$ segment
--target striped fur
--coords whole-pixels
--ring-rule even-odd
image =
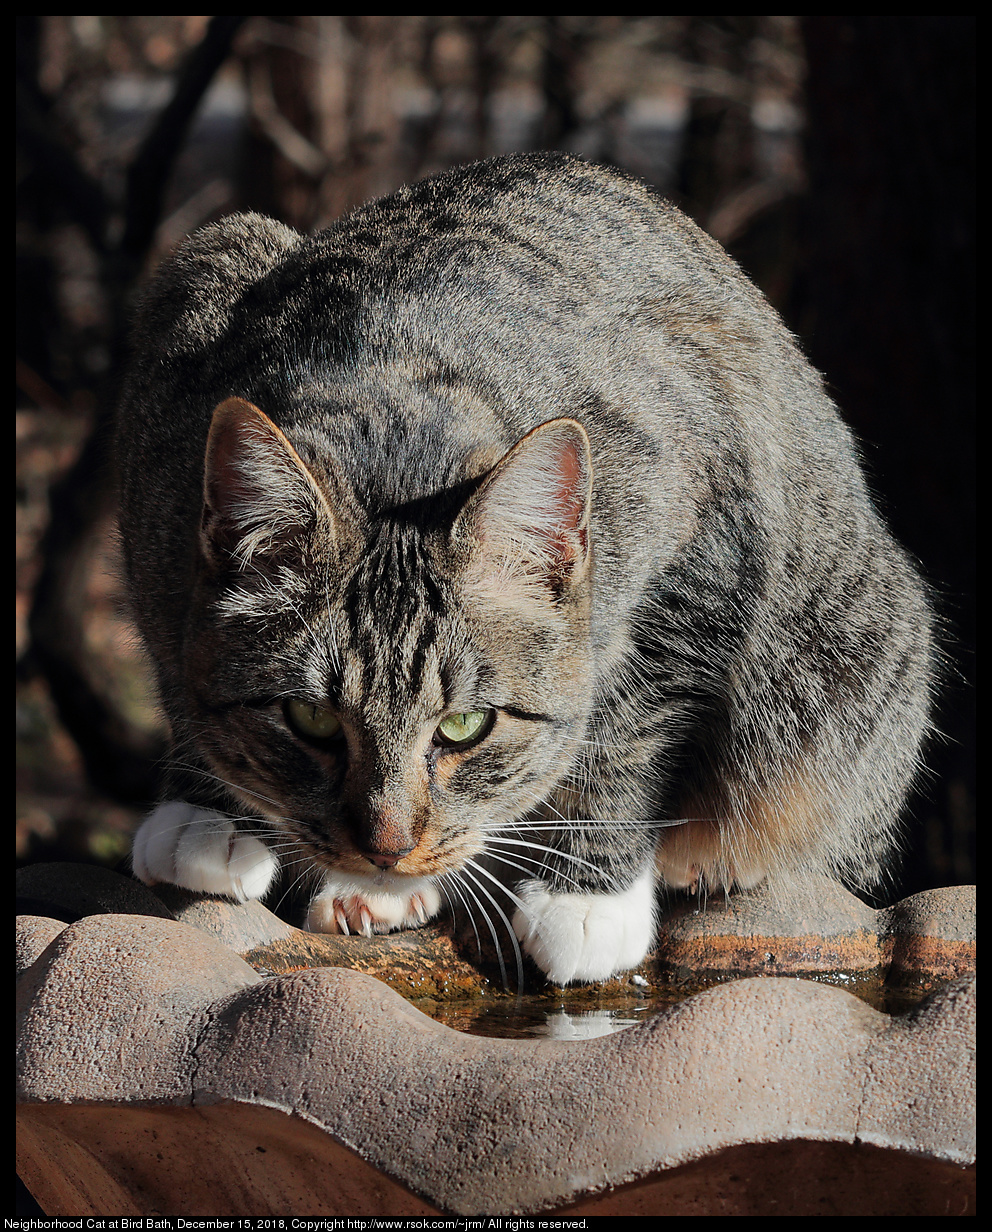
[[[602,978],[639,961],[652,938],[652,881],[710,890],[771,880],[790,887],[823,872],[864,888],[883,876],[927,728],[934,666],[930,606],[914,568],[886,531],[870,500],[849,433],[780,321],[717,245],[641,184],[563,155],[525,155],[465,167],[370,204],[310,239],[257,215],[235,216],[197,233],[164,264],[142,301],[120,417],[121,529],[135,614],[154,659],[175,745],[165,795],[135,851],[168,851],[170,826],[196,827],[183,850],[230,843],[230,817],[293,874],[317,873],[312,927],[369,931],[418,923],[444,905],[463,906],[531,955],[553,980]],[[486,716],[478,743],[452,747],[439,726],[448,715]],[[318,740],[294,727],[289,702],[341,726]],[[145,879],[181,879],[175,859],[137,857]]]

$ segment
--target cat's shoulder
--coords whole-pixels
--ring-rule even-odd
[[[132,324],[138,345],[147,354],[161,354],[177,358],[192,354],[223,336],[230,324],[229,313],[245,288],[255,284],[284,260],[289,251],[303,242],[303,236],[284,224],[258,213],[231,214],[194,232],[164,258],[136,301]]]

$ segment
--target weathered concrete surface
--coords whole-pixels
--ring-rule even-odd
[[[835,987],[789,978],[739,979],[696,995],[638,1027],[593,1040],[489,1040],[453,1031],[426,1017],[379,980],[361,972],[322,965],[263,978],[234,950],[286,943],[287,933],[265,940],[266,918],[253,910],[234,949],[224,942],[224,909],[202,906],[198,925],[160,914],[88,914],[72,923],[36,915],[19,920],[18,1043],[18,1172],[48,1215],[213,1215],[504,1214],[559,1210],[577,1213],[946,1215],[974,1213],[974,985],[968,978],[947,984],[911,1013],[892,1019]],[[887,931],[844,918],[836,935],[868,934],[882,953],[898,925],[943,942],[961,926],[961,903],[937,897],[891,910]],[[749,937],[785,938],[787,920],[751,918]],[[697,928],[718,939],[717,913],[708,911]],[[721,917],[726,921],[745,920],[733,905]]]

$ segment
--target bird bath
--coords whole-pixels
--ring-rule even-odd
[[[256,903],[240,906],[168,889],[157,895],[119,874],[79,866],[47,865],[21,871],[18,964],[18,1173],[47,1215],[214,1216],[613,1214],[945,1215],[974,1213],[974,890],[931,890],[878,913],[831,884],[802,915],[790,917],[759,896],[700,907],[684,901],[664,915],[656,951],[641,970],[601,988],[539,994],[538,1034],[483,1038],[467,1009],[484,1003],[497,1018],[515,999],[492,985],[443,927],[373,939],[317,937],[293,929]],[[849,993],[848,986],[882,995],[927,993],[916,1007],[894,1016]],[[662,1007],[658,987],[682,998]]]

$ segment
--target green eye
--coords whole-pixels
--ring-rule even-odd
[[[295,698],[286,703],[285,712],[288,723],[297,734],[306,739],[317,741],[327,741],[338,737],[342,731],[340,721],[329,708],[312,704]]]
[[[486,736],[491,728],[495,717],[494,710],[475,712],[457,713],[446,716],[437,727],[435,737],[438,742],[450,746],[466,746],[476,743]]]

